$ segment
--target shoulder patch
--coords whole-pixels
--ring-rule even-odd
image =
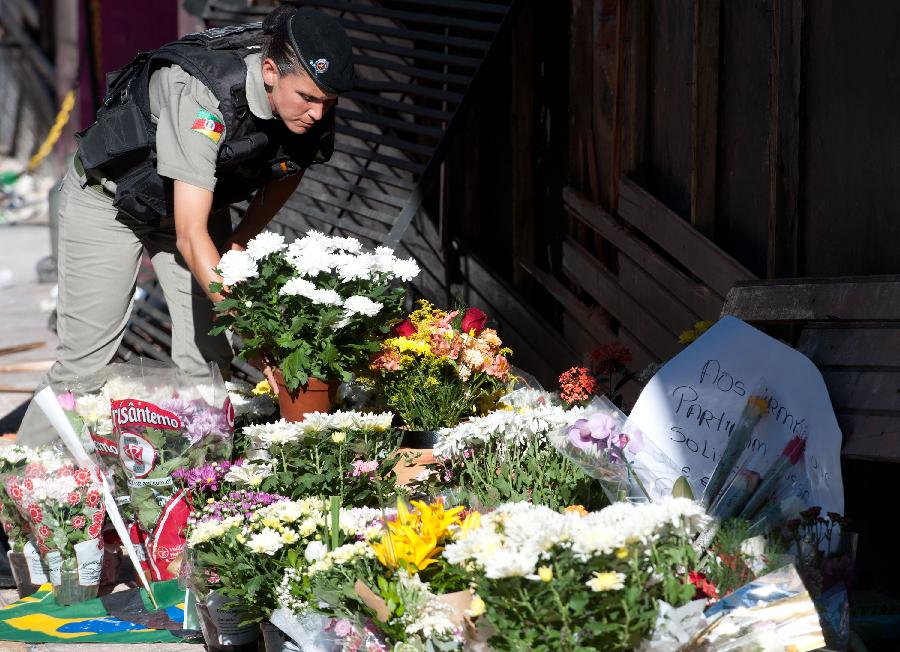
[[[198,112],[192,125],[191,130],[204,135],[211,139],[214,143],[218,143],[224,130],[224,123],[216,116],[210,112],[201,108]]]

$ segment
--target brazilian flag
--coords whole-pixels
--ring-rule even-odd
[[[47,583],[38,592],[0,609],[0,640],[32,642],[128,643],[186,642],[203,639],[198,631],[183,629],[185,591],[178,586],[178,580],[152,583],[153,593],[159,607],[155,609],[143,589],[135,588],[69,606],[58,606]]]

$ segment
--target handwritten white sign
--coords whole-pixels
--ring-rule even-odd
[[[629,417],[665,454],[673,459],[692,483],[696,495],[700,495],[727,443],[729,435],[751,395],[761,395],[766,402],[768,412],[748,445],[754,453],[754,470],[765,471],[795,435],[807,437],[804,459],[793,468],[801,496],[808,505],[843,514],[844,500],[840,462],[841,435],[822,376],[813,363],[802,354],[734,317],[724,317],[697,340],[661,368],[644,389]]]

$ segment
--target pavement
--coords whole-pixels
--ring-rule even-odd
[[[0,225],[0,427],[0,434],[16,430],[16,411],[22,412],[33,391],[55,359],[56,336],[48,327],[48,319],[55,303],[55,283],[40,282],[37,271],[38,262],[51,254],[50,232],[49,225],[45,223],[17,223]],[[15,351],[18,347],[26,350]]]

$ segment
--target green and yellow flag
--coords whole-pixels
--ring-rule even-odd
[[[70,606],[58,605],[52,595],[49,584],[44,584],[38,592],[0,609],[0,641],[103,643],[133,643],[186,642],[201,636],[198,631],[181,629],[184,618],[184,590],[178,587],[178,580],[153,583],[153,593],[160,607],[155,610],[143,589],[130,589]]]

